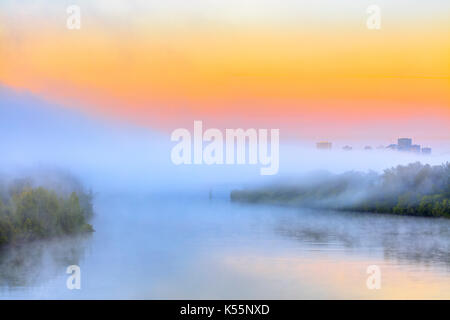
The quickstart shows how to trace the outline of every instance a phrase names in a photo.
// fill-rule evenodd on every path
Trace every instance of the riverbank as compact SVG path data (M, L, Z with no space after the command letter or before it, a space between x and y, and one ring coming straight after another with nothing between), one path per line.
M83 191L73 178L62 177L58 179L58 184L52 188L48 182L45 188L31 178L22 178L6 182L0 180L0 246L9 245L16 245L37 240L48 239L68 235L73 235L94 232L93 226L88 223L93 214L92 193Z
M448 163L438 166L431 166L418 163L413 163L406 166L399 166L385 170L383 174L350 172L338 175L330 175L313 178L309 177L307 181L300 181L296 184L279 184L251 190L233 190L230 195L232 201L240 202L278 204L314 208L379 213L432 217L443 217L450 218L450 164Z

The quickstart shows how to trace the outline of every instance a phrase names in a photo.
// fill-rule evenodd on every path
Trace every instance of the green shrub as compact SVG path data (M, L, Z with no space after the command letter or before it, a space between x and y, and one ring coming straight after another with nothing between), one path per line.
M92 195L88 194L72 192L69 197L58 196L55 192L41 187L33 188L26 186L21 190L14 190L11 197L4 203L0 200L0 245L11 243L16 243L73 234L93 231L92 226L86 222L92 215ZM79 202L81 197L84 203Z

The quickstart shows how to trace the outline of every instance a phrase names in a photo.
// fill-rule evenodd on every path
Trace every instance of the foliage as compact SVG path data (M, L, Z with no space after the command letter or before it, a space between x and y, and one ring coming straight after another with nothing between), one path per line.
M4 244L13 244L35 240L85 232L93 232L93 227L86 222L91 218L93 213L92 204L92 192L86 193L79 190L74 191L67 195L58 195L55 191L42 187L32 187L30 182L22 180L11 183L8 188L2 188L9 191L0 193L0 246Z
M370 212L437 217L450 217L450 163L437 166L424 165L417 162L404 166L399 166L386 170L380 175L355 173L351 172L340 175L336 175L320 181L311 181L307 184L301 184L293 186L274 186L257 190L236 190L231 192L231 200L236 201L241 201L257 203L262 202L337 209Z

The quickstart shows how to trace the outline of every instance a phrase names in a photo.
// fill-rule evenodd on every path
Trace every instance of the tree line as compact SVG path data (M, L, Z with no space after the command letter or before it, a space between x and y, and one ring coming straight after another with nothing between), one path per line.
M406 165L401 165L385 170L382 174L353 172L349 172L337 175L330 174L325 177L309 178L307 182L303 181L296 184L278 184L263 188L250 190L235 190L231 192L231 200L258 203L271 203L355 211L436 217L450 217L450 163L435 166L425 165L417 162Z

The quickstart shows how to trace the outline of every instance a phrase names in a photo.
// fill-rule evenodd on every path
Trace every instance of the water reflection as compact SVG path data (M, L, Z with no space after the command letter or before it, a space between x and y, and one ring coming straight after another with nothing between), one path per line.
M70 265L78 265L84 257L90 234L85 236L67 237L50 240L44 240L12 247L4 247L0 252L0 288L14 290L15 288L28 287L32 287L45 283L59 275L64 274L66 269Z
M0 298L107 299L193 299L197 298L212 299L293 299L310 298L328 299L363 298L367 299L390 298L450 298L450 275L449 264L450 221L446 220L321 211L230 203L227 199L209 199L207 195L198 198L177 196L177 202L170 197L115 195L100 195L95 202L94 233L91 238L77 241L72 240L34 244L13 253L3 254L0 258ZM66 279L65 268L71 264L80 264L82 275L82 290L68 290L65 285ZM373 264L379 265L382 271L382 290L368 290L366 286L366 267Z
M313 249L321 247L328 250L339 249L350 251L374 252L381 251L384 259L405 263L413 263L417 265L441 267L450 272L450 221L444 218L436 219L417 217L409 217L375 214L308 210L302 209L295 218L283 219L278 222L275 227L275 232L281 236L291 238L308 245Z

